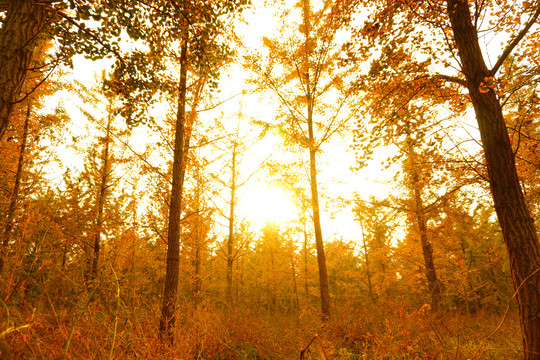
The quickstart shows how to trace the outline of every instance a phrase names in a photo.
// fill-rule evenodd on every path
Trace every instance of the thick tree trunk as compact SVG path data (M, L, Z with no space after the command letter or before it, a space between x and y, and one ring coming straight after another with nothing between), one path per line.
M6 17L0 30L0 139L2 138L7 128L14 105L19 99L21 90L25 80L32 58L36 36L42 31L47 17L47 6L42 1L39 5L37 0L10 0L7 10Z
M161 316L160 321L160 336L163 340L167 340L171 345L174 343L174 335L176 312L177 295L179 275L180 241L180 225L182 193L183 189L184 157L184 130L186 114L187 70L187 53L188 41L187 34L181 47L181 56L180 60L181 64L178 107L176 124L173 160L173 175L171 193L171 198L169 211L168 234L166 270L165 282Z
M109 113L107 124L102 157L102 164L100 186L97 196L96 203L96 215L92 263L91 276L93 280L97 278L98 274L98 266L101 244L101 235L103 228L103 215L106 198L106 191L108 187L108 183L110 167L110 158L109 154L110 150L110 128L113 114Z
M6 260L7 252L7 248L8 248L14 223L14 218L17 205L19 199L20 187L26 150L29 122L31 111L31 105L27 104L27 111L23 128L23 133L21 139L21 145L19 151L17 170L15 174L15 179L7 214L6 217L6 222L0 252L0 275L3 271L3 268Z
M520 319L525 359L540 359L540 247L534 222L527 207L516 171L515 160L499 100L493 89L482 85L489 73L479 46L477 33L472 21L468 2L461 0L449 0L447 10L451 23L455 41L479 127L486 160L491 191L496 211L508 253L513 284L517 294L516 297Z

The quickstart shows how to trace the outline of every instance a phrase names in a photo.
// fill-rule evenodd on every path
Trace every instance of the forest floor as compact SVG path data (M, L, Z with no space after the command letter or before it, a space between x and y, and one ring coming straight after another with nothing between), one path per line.
M206 304L180 307L177 322L177 339L174 347L165 346L158 339L159 308L138 301L126 304L111 300L81 299L79 304L54 304L45 298L37 308L19 305L12 308L5 307L0 319L0 359L214 359L218 360L241 359L251 360L262 359L285 360L300 359L303 350L303 359L516 359L522 355L519 323L514 310L506 315L483 312L472 314L447 313L437 319L429 314L429 307L425 306L415 311L408 311L400 304L336 307L331 318L323 326L317 311L311 310L282 312L240 307L234 309Z

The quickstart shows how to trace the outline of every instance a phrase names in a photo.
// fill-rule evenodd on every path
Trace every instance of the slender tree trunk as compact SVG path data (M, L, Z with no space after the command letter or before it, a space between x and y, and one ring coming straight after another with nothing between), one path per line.
M25 81L26 75L30 66L33 54L33 47L36 37L43 29L47 16L47 5L36 0L11 0L9 2L5 19L0 30L0 139L2 139L8 125L14 104L19 100L21 90Z
M102 156L102 164L100 186L97 196L96 203L96 212L93 252L91 275L92 280L97 279L98 273L98 266L101 244L100 240L103 226L103 215L106 198L106 191L108 187L108 183L110 167L110 155L109 157L111 137L110 136L110 129L112 118L112 113L109 112Z
M321 308L324 320L330 317L330 301L329 284L324 246L321 227L316 164L316 145L314 133L313 118L314 101L313 94L316 84L311 84L310 73L310 57L309 48L311 25L310 21L311 15L311 9L309 0L303 0L303 20L305 28L305 32L306 52L304 61L305 63L305 82L307 110L307 119L309 142L310 170L311 200L312 206L314 227L319 273Z
M447 10L467 85L478 123L487 165L490 186L495 208L509 256L511 273L517 301L521 327L525 360L540 359L540 246L534 222L527 207L516 170L515 161L500 102L493 89L481 89L482 82L486 81L489 72L480 49L477 33L472 21L468 2L461 0L447 0Z
M366 265L366 269L368 284L368 288L369 296L372 302L375 302L374 292L373 291L371 279L371 275L370 266L367 247L366 239L365 238L363 225L362 223L360 224L361 228L363 242L364 256Z
M198 235L196 241L195 245L194 274L194 280L193 289L195 302L198 304L201 298L202 283L201 274L201 247L202 243L200 235Z
M329 286L327 270L325 253L321 227L317 185L316 172L317 174L315 159L315 150L310 148L310 166L311 182L312 204L316 246L319 272L321 304L321 308L324 318L328 318L330 315L330 301ZM313 132L313 125L311 120L309 124L311 138Z
M231 190L231 195L229 213L229 231L227 243L227 272L226 277L227 283L226 294L226 298L229 304L232 304L233 298L232 294L233 284L233 276L234 254L234 219L235 213L236 191L236 152L237 148L236 144L237 143L233 144L232 163Z
M270 247L271 262L272 278L272 304L273 310L276 310L277 302L277 280L275 264L274 252L273 247Z
M291 269L292 275L293 285L295 300L295 307L298 311L299 307L299 297L297 283L296 277L296 273L293 254L291 251L291 256L290 260L291 264Z
M24 163L26 146L27 142L29 121L31 112L31 105L27 104L27 111L23 128L23 133L21 139L17 169L15 176L14 184L8 209L6 216L6 223L5 225L0 255L0 275L3 271L3 268L5 263L12 230L14 222L14 217L19 197L20 190L20 186Z
M197 220L195 224L194 235L194 248L195 252L194 257L194 275L193 290L195 303L198 304L200 300L201 284L201 250L203 239L201 228L202 228L202 221L200 201L201 189L201 182L200 171L197 175L198 181L196 192L196 206Z
M441 291L440 282L437 277L433 256L433 248L429 239L427 229L426 210L424 206L422 197L423 183L420 179L420 171L418 167L418 157L412 145L411 145L407 153L409 165L405 169L411 180L410 186L413 204L414 208L412 210L413 216L413 220L416 224L417 229L420 239L424 261L424 268L431 298L431 308L433 313L439 315L441 310ZM407 143L414 144L414 140L410 136L410 129L406 127Z
M240 266L239 261L235 261L236 268L237 280L235 283L235 291L234 302L237 303L238 303L239 299L240 285Z
M180 240L180 228L181 206L183 186L185 146L184 141L184 129L186 117L187 67L187 54L188 48L187 29L185 37L181 46L181 56L180 60L181 66L179 86L179 95L177 116L176 120L175 141L173 160L173 175L171 193L171 198L169 211L168 234L166 270L165 282L161 316L160 321L160 337L173 345L176 314L176 307L179 276Z
M243 295L244 289L244 261L239 259L240 260L236 262L237 264L237 278L238 276L237 285L237 291L236 298L237 304L239 300L241 295Z
M422 201L417 169L413 169L413 181L415 208L414 214L419 233L424 261L425 271L432 303L431 304L433 313L439 314L441 310L441 296L440 283L437 277L433 257L433 248L428 238L427 229L427 225L424 212L425 210Z
M266 271L266 290L267 304L267 308L268 310L272 310L272 296L270 282L270 277L269 272L270 274L270 268L267 262Z
M305 221L304 223L304 242L303 246L304 254L304 288L306 300L306 306L309 307L309 293L308 274L308 250L307 246L308 242L308 238L306 226Z

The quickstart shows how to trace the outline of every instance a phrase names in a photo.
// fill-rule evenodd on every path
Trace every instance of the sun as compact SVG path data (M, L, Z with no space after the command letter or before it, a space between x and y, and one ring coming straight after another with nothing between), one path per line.
M260 225L270 221L278 223L283 223L295 220L299 211L285 190L277 186L262 184L256 184L246 191L239 200L238 207L240 215L253 223Z

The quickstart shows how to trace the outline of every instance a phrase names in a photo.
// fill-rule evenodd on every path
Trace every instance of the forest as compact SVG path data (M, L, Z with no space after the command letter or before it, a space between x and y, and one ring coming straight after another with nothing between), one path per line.
M540 244L537 231L540 211L540 0L0 0L0 359L190 359L249 360L540 359Z

